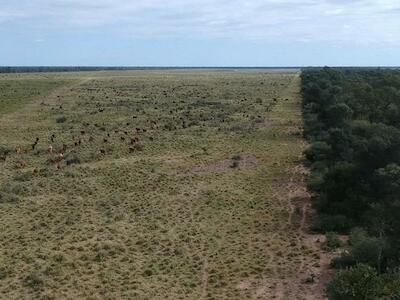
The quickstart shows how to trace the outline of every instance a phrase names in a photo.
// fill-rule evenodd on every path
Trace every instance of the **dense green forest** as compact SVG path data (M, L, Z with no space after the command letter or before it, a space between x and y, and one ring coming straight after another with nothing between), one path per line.
M400 299L400 102L400 70L386 70L338 69L324 68L304 70L302 74L303 111L305 123L304 134L312 144L305 154L312 171L308 184L313 194L313 203L318 213L313 225L315 231L345 233L350 233L350 248L332 262L332 266L339 269L327 290L330 299Z

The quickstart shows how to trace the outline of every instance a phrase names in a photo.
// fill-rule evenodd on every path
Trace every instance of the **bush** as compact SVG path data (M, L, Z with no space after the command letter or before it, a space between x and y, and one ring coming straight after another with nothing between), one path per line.
M381 276L382 294L381 299L391 299L396 300L400 299L400 273L394 273L392 274L385 274Z
M326 235L326 240L323 244L322 246L324 250L332 251L342 246L342 243L338 236L335 232L327 232Z
M324 181L323 174L318 172L314 172L307 178L307 182L306 183L309 190L316 192L320 191L324 183Z
M327 289L327 293L330 300L361 300L394 299L400 299L400 273L391 273L380 275L379 276L376 270L370 266L363 264L359 264L356 266L346 270L339 271L328 285Z
M305 155L308 160L313 162L316 161L325 160L329 158L332 150L330 145L329 145L325 142L314 142L311 146L310 148L305 151Z
M42 279L38 274L34 273L32 273L25 277L24 281L24 285L33 289L37 289L43 284L43 280Z
M339 271L328 285L327 289L327 293L330 300L375 300L379 298L379 280L378 275L375 269L369 266L360 264L348 270Z
M63 123L67 121L65 120L67 120L65 116L61 116L56 118L56 123Z
M313 230L321 232L338 232L343 233L347 231L351 227L351 223L349 219L345 216L341 215L329 215L322 214L318 215L313 225Z
M231 168L235 168L239 167L240 162L241 158L241 156L239 155L234 155L232 158L232 163Z
M2 192L0 192L0 203L14 203L19 201L19 198L15 195Z
M340 257L334 258L331 262L330 266L336 269L343 269L355 266L356 265L356 261L355 261L353 256L347 252L343 253L342 253Z
M382 251L382 255L384 251L384 245L382 241L378 238L374 237L366 237L364 240L360 241L353 245L351 253L354 259L358 263L362 263L367 264L371 266L378 267L380 266L379 256Z
M4 145L1 145L0 143L0 155L7 155L11 152L9 148Z
M79 157L75 156L77 155L72 155L71 157L66 160L66 164L69 166L70 165L76 164L80 164L80 160Z

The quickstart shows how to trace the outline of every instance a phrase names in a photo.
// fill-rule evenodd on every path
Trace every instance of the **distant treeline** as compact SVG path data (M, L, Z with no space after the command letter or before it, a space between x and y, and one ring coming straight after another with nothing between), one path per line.
M333 232L350 233L350 249L332 262L332 266L341 269L327 288L330 299L400 299L400 71L384 69L339 69L323 68L303 70L302 76L303 112L305 124L304 133L312 145L305 153L312 172L308 182L309 187L314 193L313 203L318 213L314 225L315 230L328 232L331 237Z
M89 66L60 66L56 67L46 66L36 66L32 67L30 66L16 67L8 66L0 67L0 73L25 73L48 72L67 72L90 71L104 71L109 70L107 71L118 70L136 70L145 69L147 68L133 67L107 67L95 66L97 67Z
M251 69L260 70L264 69L271 70L300 70L300 67L173 67L175 66L167 67L125 67L113 66L109 67L99 66L59 66L55 67L51 66L22 66L18 67L10 66L0 66L0 73L25 73L48 72L69 72L92 71L107 71L130 70L182 70L189 69L205 70L209 69L216 70L236 70Z

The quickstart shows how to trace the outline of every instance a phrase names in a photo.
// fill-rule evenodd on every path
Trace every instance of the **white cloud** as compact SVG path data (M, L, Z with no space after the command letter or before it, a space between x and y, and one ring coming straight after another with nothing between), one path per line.
M137 37L171 36L180 37L197 37L276 40L295 41L313 41L371 43L400 43L400 0L189 0L130 0L32 0L10 1L0 0L0 23L15 24L24 23L44 31L51 30L101 30L106 29L122 35Z

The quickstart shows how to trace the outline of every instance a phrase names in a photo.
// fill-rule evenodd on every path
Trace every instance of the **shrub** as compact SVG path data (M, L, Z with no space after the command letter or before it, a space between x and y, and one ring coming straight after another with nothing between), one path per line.
M61 116L56 118L56 123L63 123L67 121L65 120L67 120L65 116Z
M80 160L78 156L74 155L71 156L71 157L66 160L66 164L68 165L79 164L80 162Z
M326 241L322 244L323 249L330 251L332 251L342 246L342 243L338 236L335 232L327 232L326 235Z
M351 226L351 222L350 221L346 216L340 215L331 215L322 214L318 215L313 225L313 230L321 232L338 232L343 233L347 231Z
M4 267L0 267L0 280L5 279L9 274L8 270Z
M353 245L351 253L354 259L358 263L364 263L375 267L379 267L380 263L379 259L379 255L384 249L384 245L380 239L375 237L366 237L365 239L360 241Z
M353 256L347 252L343 252L340 257L334 258L331 262L330 266L336 269L343 269L351 267L356 265L356 261L355 261Z
M347 270L339 271L328 285L327 289L327 293L330 300L375 300L379 298L379 280L378 275L375 269L369 266L361 264Z
M319 161L324 160L329 158L332 150L330 144L329 146L326 142L322 142L318 141L313 143L310 148L305 151L305 155L308 160L313 162L314 161Z
M309 190L316 192L320 191L324 183L324 181L323 174L318 172L314 172L307 178L307 182L306 183Z
M232 158L232 163L231 168L235 168L239 167L240 162L241 158L241 156L239 155L234 155Z
M0 155L8 155L10 153L10 149L4 145L0 144Z
M25 277L24 281L24 285L31 288L36 289L37 289L43 284L43 280L42 279L39 275L35 273L32 273Z
M359 300L394 299L400 299L400 273L390 273L379 275L376 270L370 266L363 264L359 264L356 266L346 270L339 271L328 285L327 289L327 293L330 300Z
M0 203L13 203L18 201L19 199L16 195L5 193L4 192L0 192Z

